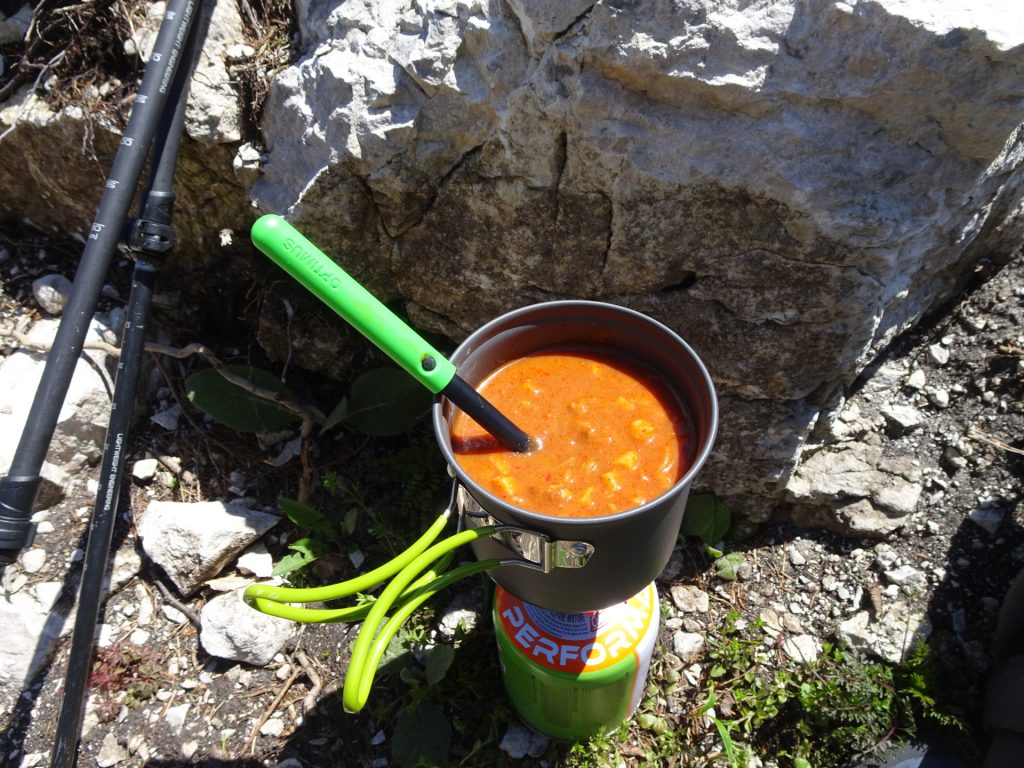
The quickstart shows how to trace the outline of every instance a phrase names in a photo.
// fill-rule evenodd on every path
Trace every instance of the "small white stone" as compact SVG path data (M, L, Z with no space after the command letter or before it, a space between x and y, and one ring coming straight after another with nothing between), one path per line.
M691 686L696 687L700 683L703 672L703 667L699 664L693 664L683 670L683 676Z
M60 582L45 582L37 583L33 588L37 602L47 611L51 610L64 590L64 585Z
M384 743L386 738L385 734L383 730L378 730L371 739L370 744L374 746L378 746Z
M817 660L821 649L820 643L816 637L804 634L786 638L783 644L783 650L792 660L804 663L811 663Z
M947 390L939 388L929 389L926 393L929 400L933 405L941 409L948 407L950 401L950 397Z
M910 374L906 380L906 387L916 390L920 390L923 389L927 381L925 373L922 369L916 369Z
M115 637L114 628L109 624L104 623L99 625L97 639L96 641L99 648L108 648L113 644Z
M153 458L137 460L133 466L132 473L133 478L143 483L152 481L156 474L158 465L157 459Z
M885 571L885 576L890 583L895 585L907 587L922 587L926 585L927 580L924 574L920 571L908 565L904 565L897 568Z
M199 748L199 742L193 740L185 742L181 746L181 754L186 760L190 760L195 755Z
M36 525L36 534L46 534L54 532L55 529L54 524L47 520L44 520Z
M285 728L285 724L283 720L279 718L274 717L269 719L260 727L259 732L262 735L277 738L283 734Z
M161 611L167 620L175 624L183 624L188 620L185 614L176 608L168 604L161 605Z
M6 594L11 595L15 594L23 588L27 582L27 576L23 573L17 572L12 568L6 571L4 575L4 584L3 589Z
M680 631L673 634L673 651L675 655L685 662L693 661L704 648L705 642L703 635L693 633Z
M145 587L140 584L136 586L134 593L139 609L136 623L140 626L147 626L152 622L153 612L153 603Z
M33 294L39 306L50 315L61 315L72 290L72 282L61 274L49 274L36 279L32 285Z
M890 404L892 403L881 406L880 411L889 424L898 428L902 431L912 431L921 425L924 421L924 417L921 412L911 406L899 404Z
M184 704L169 708L164 716L164 720L167 725L176 735L180 735L186 721L189 709L191 704L186 703Z
M182 414L181 408L175 404L166 409L154 414L150 418L151 421L169 431L176 431Z
M139 752L145 745L145 737L141 734L134 734L129 736L127 746L129 753L133 755Z
M238 559L237 568L242 574L258 578L269 578L273 572L273 558L262 542L257 542L249 547Z
M782 625L781 620L777 612L773 609L769 608L762 611L759 616L762 623L762 629L769 635L773 637L777 636L782 631Z
M225 58L230 62L241 62L252 58L255 54L255 49L250 45L242 43L238 43L228 46L225 50Z
M928 357L931 362L938 366L944 365L949 362L950 353L948 349L940 344L933 344L928 347Z
M138 646L145 646L150 638L150 634L148 631L141 629L136 629L129 635L129 641Z
M124 761L129 757L127 750L120 745L114 732L111 731L106 734L103 740L98 754L96 758L96 763L99 768L108 768Z
M24 571L31 574L38 573L43 567L46 561L46 551L40 548L32 548L22 553L21 558L21 565Z
M686 613L707 613L710 606L709 594L696 587L688 585L673 585L670 591L671 599L679 611Z
M996 506L992 504L982 504L971 511L968 516L971 521L991 534L996 534L1003 521L1003 515L1001 510Z
M285 663L277 669L275 673L275 677L279 680L286 680L290 676L292 672L292 668L290 664Z
M789 559L792 565L797 566L801 566L807 563L806 558L795 545L791 545L787 550Z
M205 585L214 591L222 593L232 592L247 586L254 582L251 578L235 575L213 578L205 582Z

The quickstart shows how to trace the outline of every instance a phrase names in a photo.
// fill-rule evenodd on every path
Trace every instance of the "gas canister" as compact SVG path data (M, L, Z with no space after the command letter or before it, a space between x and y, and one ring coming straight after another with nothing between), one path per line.
M637 709L642 697L659 626L658 594L653 582L632 598L604 609L580 613L553 611L525 602L498 586L495 592L493 618L504 685L512 703L522 720L534 729L558 740L577 741L614 730Z

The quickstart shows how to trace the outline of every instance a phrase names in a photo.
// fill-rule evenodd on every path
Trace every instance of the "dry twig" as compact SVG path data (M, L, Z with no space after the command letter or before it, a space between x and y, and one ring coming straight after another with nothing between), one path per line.
M191 608L183 603L173 596L167 587L159 580L154 580L154 582L167 602L184 614L197 629L201 628L200 618Z
M968 437L970 437L986 443L1001 450L1017 455L1024 456L1024 450L1019 449L1012 446L999 439L988 435L973 425L968 428Z
M320 678L306 654L301 649L297 649L295 655L307 677L312 684L303 701L303 709L304 713L309 713L315 706L322 688L322 682Z
M241 756L248 752L254 755L254 746L256 738L261 728L273 714L294 682L300 674L304 673L304 667L300 666L295 668L290 676L284 683L278 694L253 727L246 743L241 752Z

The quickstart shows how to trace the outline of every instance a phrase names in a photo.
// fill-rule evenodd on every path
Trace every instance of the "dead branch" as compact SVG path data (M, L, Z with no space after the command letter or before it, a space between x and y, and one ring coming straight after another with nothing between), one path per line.
M988 435L973 425L968 428L968 437L973 438L1009 453L1024 456L1024 450L1019 449L1012 446L999 439Z
M253 749L256 738L261 728L273 714L299 675L304 673L303 666L298 666L293 671L289 678L286 680L281 689L271 704L254 725L247 741L241 752L242 756L243 755ZM253 750L250 754L254 754Z

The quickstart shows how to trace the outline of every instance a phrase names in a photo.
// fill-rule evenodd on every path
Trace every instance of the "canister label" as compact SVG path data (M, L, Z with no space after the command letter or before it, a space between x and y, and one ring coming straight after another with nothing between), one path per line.
M653 644L651 630L657 626L658 600L653 581L647 588L626 601L602 610L582 613L570 613L548 610L523 601L499 587L496 592L496 616L505 635L524 657L547 669L578 675L607 669L635 654L641 644Z

